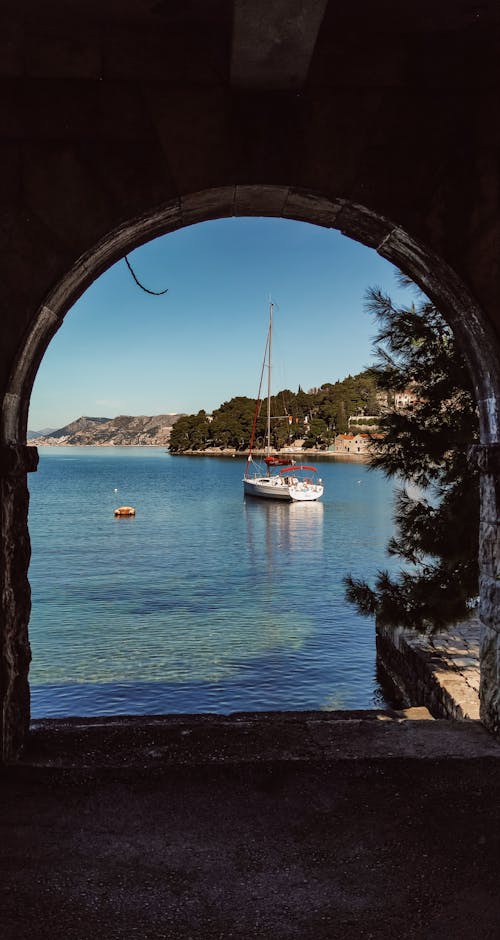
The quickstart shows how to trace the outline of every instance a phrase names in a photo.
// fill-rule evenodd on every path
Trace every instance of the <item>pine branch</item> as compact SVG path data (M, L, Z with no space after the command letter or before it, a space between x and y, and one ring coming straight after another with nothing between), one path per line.
M377 318L376 352L377 358L372 371L379 388L391 391L413 387L417 401L412 411L387 413L380 423L385 436L372 439L373 454L372 465L388 475L418 485L422 492L418 498L411 497L404 489L397 492L395 504L395 534L388 542L388 552L412 567L391 576L386 570L378 573L373 587L349 575L345 580L347 598L362 614L375 615L380 623L403 626L426 631L440 629L469 615L471 602L478 594L478 562L479 494L478 475L469 468L466 455L469 445L478 437L478 420L472 385L465 361L446 322L432 304L424 298L406 308L397 308L389 296L377 287L367 292L366 309Z

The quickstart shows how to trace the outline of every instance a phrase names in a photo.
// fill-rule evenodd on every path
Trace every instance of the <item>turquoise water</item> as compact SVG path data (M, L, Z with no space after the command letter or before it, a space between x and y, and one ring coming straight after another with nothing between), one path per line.
M317 503L283 504L242 498L243 463L242 459L173 457L157 448L65 448L40 448L40 467L30 478L30 506L32 611L30 634L33 656L30 678L33 716L98 715L286 709L365 708L381 702L375 672L374 622L344 603L342 577L347 572L369 577L388 562L384 547L392 530L392 484L365 465L328 461L318 464L325 486L325 497ZM135 518L114 519L114 507L133 504L138 512Z

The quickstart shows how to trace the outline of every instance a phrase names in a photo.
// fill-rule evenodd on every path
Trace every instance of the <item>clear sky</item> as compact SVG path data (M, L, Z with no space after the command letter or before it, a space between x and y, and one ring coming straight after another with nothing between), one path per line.
M395 298L405 296L396 282L394 267L367 248L330 229L279 219L240 218L201 223L154 240L128 256L141 283L153 290L170 289L166 295L155 298L144 293L134 283L123 259L112 267L91 286L70 311L46 353L35 382L30 411L29 429L59 428L82 415L113 417L120 414L136 415L211 410L235 395L256 396L267 328L269 297L277 304L273 334L275 388L307 389L359 372L370 363L374 323L364 309L365 290L371 286L382 286Z

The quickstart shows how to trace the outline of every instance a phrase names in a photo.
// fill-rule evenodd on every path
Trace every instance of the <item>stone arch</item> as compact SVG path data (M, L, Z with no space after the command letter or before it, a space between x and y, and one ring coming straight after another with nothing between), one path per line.
M34 378L47 347L69 309L96 278L128 252L154 238L186 226L211 219L240 216L280 217L336 229L345 235L372 248L409 276L433 300L449 321L468 359L477 394L483 444L494 442L500 438L500 420L497 404L500 381L500 367L494 338L485 315L467 287L450 266L433 251L413 238L398 225L362 206L340 199L334 201L322 196L279 186L233 186L197 193L173 201L112 231L78 260L53 289L33 317L32 326L14 365L3 404L0 437L4 443L21 443L25 441L27 413Z
M26 472L36 469L36 448L26 447L27 414L33 382L46 349L71 306L100 274L131 250L158 236L204 220L235 216L261 216L286 218L333 228L372 248L408 275L428 295L447 318L468 359L478 404L481 444L474 450L482 473L481 502L481 613L485 634L482 651L482 719L488 727L497 731L500 723L499 658L500 589L497 574L498 543L496 474L500 461L500 364L497 344L488 319L457 273L436 253L388 219L360 205L341 199L331 200L316 193L276 185L223 187L178 198L115 229L78 259L34 313L30 329L14 363L2 405L0 435L6 468L2 468L4 516L4 564L6 568L3 607L4 627L0 692L2 712L2 751L4 759L11 759L19 753L27 733L29 718L28 670L30 657L28 638L29 610L27 500Z

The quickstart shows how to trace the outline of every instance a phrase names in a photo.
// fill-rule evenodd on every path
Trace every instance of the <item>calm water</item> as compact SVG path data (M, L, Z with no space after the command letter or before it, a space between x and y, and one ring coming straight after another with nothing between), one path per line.
M283 504L242 498L243 461L238 459L172 457L157 448L41 448L39 472L31 476L30 526L33 552L30 573L33 605L30 632L33 655L31 674L33 716L45 716L327 708L365 708L381 702L375 676L374 621L359 616L343 600L342 576L347 572L367 576L388 563L384 548L392 527L392 483L363 465L326 461L319 464L326 495L317 503ZM113 510L118 505L135 505L138 514L132 519L114 519Z

